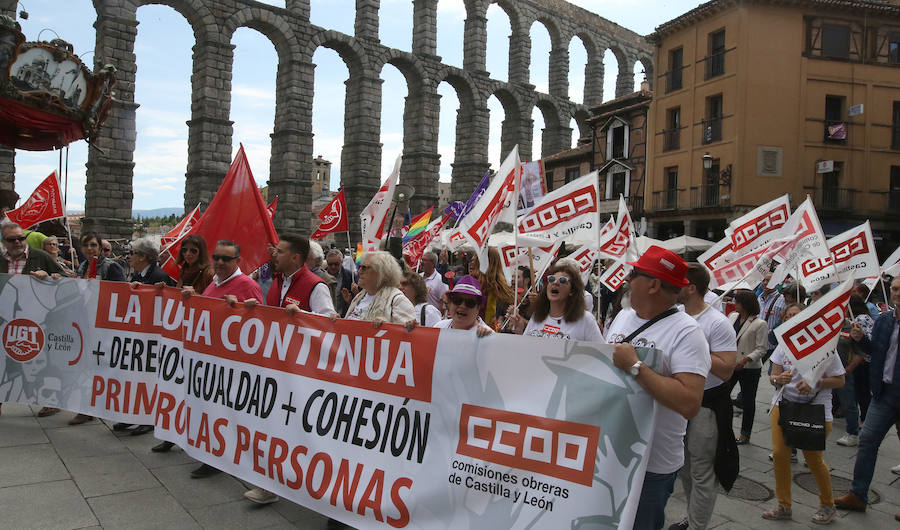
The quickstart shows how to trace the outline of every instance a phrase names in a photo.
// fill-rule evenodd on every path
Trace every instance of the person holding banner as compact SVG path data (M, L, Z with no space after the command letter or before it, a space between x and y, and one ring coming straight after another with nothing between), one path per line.
M390 253L385 251L372 251L364 254L358 268L359 274L358 284L361 290L350 303L345 319L371 321L377 327L384 322L399 324L405 324L416 319L413 303L398 289L402 276L402 272L398 263ZM337 313L332 313L332 320L338 318Z
M76 270L76 275L81 278L125 282L125 273L121 266L113 260L102 255L101 250L101 239L97 233L86 233L81 236L80 241L84 259ZM79 413L69 421L69 425L79 425L95 419L91 416Z
M72 267L72 262L65 259L59 254L59 239L55 236L49 236L42 243L43 250L49 254L56 262L62 270L64 276L74 276L74 271Z
M829 434L833 420L831 409L832 401L832 390L844 386L844 370L838 355L832 355L826 361L828 365L818 383L813 388L805 381L799 370L793 370L790 358L783 347L779 345L771 355L772 373L769 377L769 382L779 390L773 398L770 418L772 434L774 470L776 485L777 508L762 513L763 518L770 520L790 520L792 516L791 482L792 478L790 464L792 450L786 443L779 420L780 400L785 400L804 403L823 404L825 413L825 438ZM830 472L824 460L824 451L809 450L803 449L805 462L815 478L819 492L820 507L811 517L812 522L819 524L830 524L836 515ZM800 304L795 304L785 309L784 320L787 321L801 312L805 308Z
M433 327L466 331L474 331L480 338L494 332L480 317L478 309L483 299L480 282L474 276L466 275L460 278L449 292L445 294L448 318L440 321ZM407 323L408 328L414 327L414 323Z
M840 407L844 412L846 434L836 441L839 446L854 447L858 445L859 423L859 408L856 396L854 372L865 362L865 355L857 343L849 336L854 322L860 326L865 336L870 339L874 321L868 312L864 299L855 292L850 296L848 310L838 342L837 351L845 370L845 385L836 392L840 403Z
M898 334L900 334L900 276L893 279L890 285L890 299L894 307L893 311L881 313L876 320L870 338L866 338L859 325L855 324L850 333L853 340L857 341L863 351L870 355L870 381L872 397L859 439L859 447L853 473L853 481L849 492L835 500L836 506L841 509L857 511L865 511L868 503L868 492L874 472L878 451L887 433L895 424L900 414L900 362L898 362Z
M198 293L202 293L211 282L214 274L207 248L207 244L203 236L199 234L190 234L181 241L179 252L175 259L175 263L181 267L176 285L179 289L190 286Z
M701 407L705 380L711 366L709 347L700 327L694 319L676 308L677 298L682 288L689 284L686 278L687 264L675 253L655 245L648 248L638 261L629 263L634 267L629 277L631 293L631 308L622 310L616 317L606 334L607 341L615 346L613 361L616 367L632 376L657 402L656 428L646 457L648 461L633 529L662 529L665 522L665 508L673 489L677 474L684 462L684 438L688 420L696 415ZM655 348L661 352L662 358L658 372L641 362L635 347Z
M685 492L687 503L687 515L680 523L671 526L669 530L704 529L709 525L716 501L718 484L722 485L726 491L730 490L738 474L739 456L732 429L732 405L730 397L731 386L728 382L732 375L736 360L736 333L726 316L705 301L710 279L708 270L698 263L691 263L685 276L690 283L681 290L677 301L684 305L684 311L696 320L702 330L710 349L711 368L705 382L702 405L698 414L688 421L684 445L684 466L679 472Z
M764 358L767 354L770 342L768 324L765 320L757 316L760 310L758 299L753 293L747 290L738 290L734 296L734 311L728 316L737 334L737 360L730 383L731 390L740 383L740 402L742 410L742 421L740 437L735 441L739 445L747 445L749 441L755 417L756 396Z
M525 319L510 307L510 318L514 321L515 333L538 337L549 337L559 339L604 342L605 340L593 315L586 310L583 284L580 273L577 269L566 263L558 263L548 268L546 280L534 304L533 314L526 326Z

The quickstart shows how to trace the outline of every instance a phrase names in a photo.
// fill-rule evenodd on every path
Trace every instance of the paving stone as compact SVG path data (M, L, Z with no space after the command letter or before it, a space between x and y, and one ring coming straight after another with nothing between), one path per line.
M116 454L128 451L103 424L95 423L63 428L44 430L46 434L63 460Z
M41 426L34 417L27 415L7 415L7 406L3 405L3 414L0 418L0 447L6 447L30 444L41 444L49 441L43 432Z
M138 529L151 529L155 528L164 529L199 528L198 524L179 503L176 499L163 488L156 488L147 490L136 491L91 498L88 502L102 525L107 530L119 528Z
M0 524L3 528L20 529L32 528L46 530L80 528L98 524L97 519L72 480L59 481L0 488L0 513L2 517Z
M258 505L244 499L237 501L192 509L188 511L203 528L228 529L253 529L266 528L277 525L290 525L289 521L277 512L272 505ZM285 502L282 500L277 503Z
M152 473L142 465L140 461L131 454L126 452L121 454L73 459L66 462L72 477L86 498L159 487L160 484Z
M67 470L50 444L30 444L12 447L0 448L0 487L15 486L43 482L63 480L70 478Z
M295 503L283 499L271 505L280 514L286 519L293 523L302 523L302 528L325 528L328 518L316 512Z
M191 478L190 471L197 467L198 463L185 464L187 465L165 467L153 469L152 472L178 502L187 509L192 509L222 504L232 501L243 499L243 495L247 490L243 483L225 473L220 473L210 477L199 479Z

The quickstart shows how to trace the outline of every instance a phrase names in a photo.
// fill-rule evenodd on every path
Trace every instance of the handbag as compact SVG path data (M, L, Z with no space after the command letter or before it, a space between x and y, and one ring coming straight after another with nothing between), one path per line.
M779 404L779 418L778 423L781 428L786 445L795 449L824 451L826 442L825 415L825 408L823 404L812 403L818 395L818 391L808 402L796 402L782 398Z

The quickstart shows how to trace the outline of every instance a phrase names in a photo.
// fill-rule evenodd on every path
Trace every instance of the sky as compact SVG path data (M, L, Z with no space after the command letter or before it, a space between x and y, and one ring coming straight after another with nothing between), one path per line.
M162 5L148 5L137 8L138 30L135 46L138 67L135 92L137 131L134 176L134 210L183 206L190 100L193 34L186 20L173 9ZM277 56L269 39L253 29L239 28L231 41L235 45L232 84L231 119L234 123L233 155L242 142L258 185L266 185L269 172L269 155L274 121ZM340 187L340 157L343 135L344 93L348 70L335 51L319 47L312 59L316 63L313 108L314 153L332 161L331 189ZM50 40L57 36L69 42L89 67L93 62L95 12L91 0L27 0L28 20L19 20L27 40ZM692 0L573 0L576 4L642 35L652 32L654 27L698 5ZM382 178L389 173L395 158L402 150L402 117L407 88L401 72L389 64L382 70ZM437 52L445 64L462 67L462 50L465 13L463 0L439 0ZM411 47L413 0L381 0L379 37L383 45L408 51ZM494 79L507 80L509 19L495 3L487 11L487 69ZM442 82L437 90L441 97L439 144L441 181L449 182L455 139L455 118L459 103L453 88ZM59 152L31 152L18 150L16 161L16 189L24 198L59 165ZM352 35L353 31L355 0L311 0L311 23ZM87 145L83 141L70 144L67 155L67 211L83 210ZM539 92L547 92L550 38L545 26L536 22L531 28L531 81ZM583 101L585 50L579 39L570 41L569 96L575 102ZM491 97L489 158L495 168L500 162L500 128L504 112L497 98ZM618 66L611 51L605 52L604 100L612 99ZM543 117L535 108L533 155L539 156ZM634 66L636 88L643 79L641 63ZM284 0L262 0L268 4L284 7ZM573 142L577 140L577 128L572 120Z

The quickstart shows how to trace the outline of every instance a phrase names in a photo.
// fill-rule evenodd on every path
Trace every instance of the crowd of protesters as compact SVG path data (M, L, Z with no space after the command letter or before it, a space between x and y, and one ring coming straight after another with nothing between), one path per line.
M808 294L794 282L770 288L768 276L755 291L743 289L721 295L710 290L707 270L657 246L650 247L634 262L626 284L615 293L600 285L603 263L584 278L576 262L562 258L542 271L519 265L508 280L496 248L488 249L486 273L474 253L426 252L415 269L387 251L366 252L355 267L351 250L327 249L299 234L281 233L278 245L270 247L271 261L260 271L241 270L241 247L233 241L208 242L200 235L186 236L177 247L175 279L163 270L159 240L143 237L120 247L117 258L110 243L94 232L81 235L75 249L61 248L61 239L52 236L32 242L20 225L3 223L1 273L30 274L43 281L61 276L178 288L185 298L195 295L221 299L225 303L279 307L292 314L303 311L338 319L369 321L374 327L396 323L410 329L423 326L465 331L483 337L496 333L510 333L545 339L588 341L615 344L612 363L642 386L659 405L634 527L661 529L665 524L666 504L680 475L687 498L685 518L670 528L705 528L710 524L719 485L731 488L739 470L739 446L748 444L753 433L758 387L764 374L777 391L770 410L776 505L760 515L769 520L791 520L790 462L797 459L779 425L781 399L824 404L828 432L835 416L847 418L845 432L836 442L844 446L859 446L851 491L835 500L823 451L803 449L804 458L818 485L820 506L811 521L824 525L835 519L835 509L865 510L879 446L900 415L900 382L896 386L899 309L900 297L900 277L889 284L890 297L879 305L869 302L869 290L862 284L853 296L837 354L828 359L816 386L809 386L775 338L774 329L827 292L827 287ZM640 361L636 348L642 346L660 349L662 360L654 369ZM275 494L256 487L246 493L246 499L263 504L279 500ZM112 429L138 436L152 432L153 426L116 423ZM196 479L220 472L205 463L190 473ZM68 423L75 425L92 421L92 417L78 413ZM169 452L174 444L165 441L151 448L156 452ZM731 424L734 413L742 415L737 437ZM59 413L59 408L43 407L39 417Z

